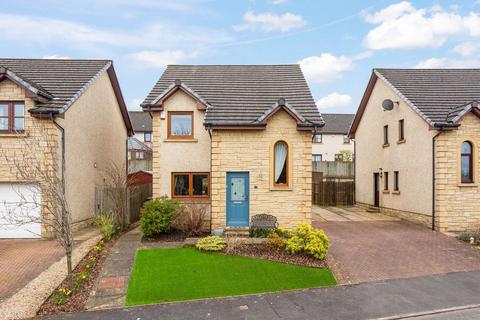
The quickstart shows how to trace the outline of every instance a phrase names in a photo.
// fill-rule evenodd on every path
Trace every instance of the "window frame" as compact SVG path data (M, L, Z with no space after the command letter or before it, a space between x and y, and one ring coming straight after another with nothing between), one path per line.
M136 150L135 153L135 159L138 160L144 160L145 158L145 154L143 150ZM141 155L141 157L138 156Z
M194 112L192 111L168 111L167 118L167 138L173 140L178 139L176 140L194 139ZM171 124L171 119L173 114L173 116L178 115L190 115L191 117L191 134L189 135L172 135L171 132L172 127Z
M343 134L343 144L349 144L351 143L351 139L349 138L348 134Z
M283 140L279 140L274 143L273 148L273 187L276 188L289 188L290 186L289 171L289 154L290 150L289 146L287 142ZM276 183L275 178L275 160L276 162L275 146L279 143L284 143L286 146L287 150L285 162L285 183Z
M388 126L389 125L384 125L383 130L383 145L385 146L389 145Z
M152 142L152 132L144 132L144 142ZM149 138L148 141L146 138L148 134Z
M210 172L171 172L171 198L174 199L208 199L210 198L211 190L211 183ZM193 176L196 175L206 175L208 180L208 191L207 195L193 195ZM188 191L188 195L175 195L174 190L174 186L175 176L177 176L178 175L188 175L189 186Z
M385 172L383 172L384 184L383 192L384 191L389 191L389 172L387 171Z
M321 162L323 159L322 154L312 154L312 162ZM319 161L315 161L314 158L316 156L320 157L320 160Z
M393 191L398 192L400 191L399 186L399 171L394 171L394 181L393 179L394 184Z
M25 112L26 108L25 101L0 101L0 104L6 104L7 106L7 117L0 117L2 118L6 118L7 120L8 129L6 130L1 130L0 128L0 133L7 133L11 134L20 133L20 134L25 132ZM18 104L22 104L24 109L23 116L15 116L15 106ZM19 118L17 119L23 119L23 129L19 130L15 130L15 119Z
M400 119L398 122L398 140L399 142L404 141L405 141L405 134L404 119Z
M323 143L323 134L321 133L316 133L315 135L314 133L313 139L313 143ZM317 136L320 137L320 140L318 141L315 140L315 136L316 138Z
M475 183L474 170L474 145L471 141L467 140L466 140L461 143L460 150L460 180L461 184L473 184ZM469 170L468 181L464 179L462 172L463 166L462 161L464 156L468 156L469 162ZM468 143L470 147L470 152L469 154L465 153L463 153L463 144Z

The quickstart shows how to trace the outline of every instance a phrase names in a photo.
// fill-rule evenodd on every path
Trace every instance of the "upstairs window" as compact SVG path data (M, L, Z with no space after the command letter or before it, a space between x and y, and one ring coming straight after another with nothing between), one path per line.
M472 183L474 182L473 175L473 154L472 150L473 148L471 142L467 141L462 142L461 153L461 182L464 183Z
M136 151L136 159L140 159L140 160L144 159L144 152L142 151Z
M388 131L388 125L385 125L383 129L384 139L384 145L388 145L389 144Z
M288 174L287 170L288 166L288 147L285 141L277 141L274 146L274 186L288 186Z
M7 133L24 132L24 124L25 116L24 114L25 110L25 106L23 102L0 102L0 132L9 132Z
M400 119L402 120L399 120L398 124L399 132L398 131L399 135L398 139L399 141L403 141L405 140L404 129L404 119Z
M322 143L322 134L318 133L314 135L313 140L314 143Z
M168 138L173 139L193 139L193 112L168 112Z
M344 144L348 144L350 143L350 139L348 135L349 134L344 134L343 137L343 142Z
M152 140L152 133L150 132L145 132L144 135L144 142L151 142Z

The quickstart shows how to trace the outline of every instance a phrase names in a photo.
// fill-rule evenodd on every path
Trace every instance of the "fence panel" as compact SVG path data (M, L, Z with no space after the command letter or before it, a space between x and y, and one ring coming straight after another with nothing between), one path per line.
M347 206L354 205L355 184L354 181L354 162L342 162L324 161L322 162L313 162L312 165L313 170L312 175L312 203L321 206Z

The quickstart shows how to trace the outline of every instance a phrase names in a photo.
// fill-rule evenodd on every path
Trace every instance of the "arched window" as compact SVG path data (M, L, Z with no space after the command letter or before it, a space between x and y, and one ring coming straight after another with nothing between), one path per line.
M277 141L274 146L274 185L279 186L287 186L288 184L288 146L286 142L282 141Z
M473 183L473 155L472 146L471 142L467 141L462 142L461 153L461 182L464 183Z

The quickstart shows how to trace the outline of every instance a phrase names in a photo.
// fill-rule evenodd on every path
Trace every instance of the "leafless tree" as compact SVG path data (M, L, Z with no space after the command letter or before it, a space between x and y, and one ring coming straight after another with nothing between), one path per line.
M71 226L72 222L71 215L65 191L65 181L64 177L65 167L64 157L62 155L61 132L50 123L43 123L35 121L30 125L25 133L18 138L21 148L11 148L0 146L0 159L4 159L9 166L11 174L22 188L14 188L19 197L19 202L11 203L3 203L4 211L0 224L11 226L22 226L34 224L41 224L46 231L51 232L60 245L64 248L67 260L67 266L68 278L71 283L72 276L72 262L73 238ZM34 208L40 209L40 215L34 214Z
M129 195L135 192L135 187L128 184L128 179L126 167L120 166L114 162L110 162L103 171L104 177L104 184L103 188L105 197L107 197L111 206L110 210L115 214L118 226L121 230L125 230L129 223L128 201Z

